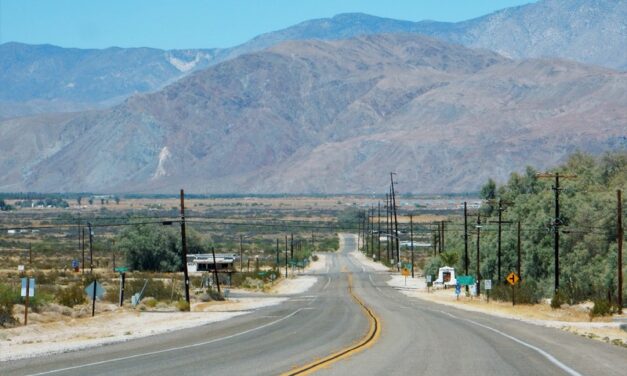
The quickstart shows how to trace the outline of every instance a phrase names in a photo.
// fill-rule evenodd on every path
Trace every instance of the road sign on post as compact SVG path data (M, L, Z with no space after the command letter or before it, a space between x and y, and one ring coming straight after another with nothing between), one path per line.
M484 288L486 291L487 298L487 302L489 303L489 299L490 291L492 288L492 281L489 279L485 280L484 281Z
M512 272L507 276L506 280L513 286L517 284L519 280L519 276L514 272Z

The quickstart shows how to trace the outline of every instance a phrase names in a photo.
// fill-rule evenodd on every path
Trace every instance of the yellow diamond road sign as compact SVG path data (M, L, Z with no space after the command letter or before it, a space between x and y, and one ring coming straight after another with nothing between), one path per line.
M406 277L409 276L410 272L408 269L404 268L402 270L402 275Z
M519 280L519 277L515 272L511 272L506 278L506 279L512 286L517 284Z

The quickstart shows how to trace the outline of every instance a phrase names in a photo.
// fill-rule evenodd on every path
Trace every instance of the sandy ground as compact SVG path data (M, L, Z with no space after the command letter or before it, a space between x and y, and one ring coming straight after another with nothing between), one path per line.
M70 351L103 345L212 323L248 313L260 308L279 304L287 300L287 297L277 297L276 294L287 295L299 294L306 291L317 282L317 276L301 275L282 280L273 289L271 293L248 298L231 299L221 302L193 303L191 312L163 311L141 311L130 308L119 308L112 304L97 303L98 311L95 317L72 318L58 314L46 319L39 316L39 322L23 327L0 330L0 361L25 358ZM318 261L312 263L305 272L320 270L327 263L322 256Z

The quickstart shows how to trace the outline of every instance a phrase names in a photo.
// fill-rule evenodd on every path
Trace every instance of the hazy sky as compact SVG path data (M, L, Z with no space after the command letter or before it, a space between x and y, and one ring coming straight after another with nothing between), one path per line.
M131 0L0 0L0 43L14 41L36 44L48 43L66 47L101 48L112 46L129 47L143 46L169 49L178 48L197 48L230 47L241 43L259 34L284 28L307 19L329 17L344 12L361 12L378 16L415 21L427 19L442 21L460 21L480 16L507 7L530 3L534 0L296 0Z

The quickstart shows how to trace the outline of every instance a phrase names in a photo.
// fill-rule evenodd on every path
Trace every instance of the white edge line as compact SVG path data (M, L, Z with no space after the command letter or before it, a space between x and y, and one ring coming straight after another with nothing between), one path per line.
M501 331L485 325L479 323L469 319L464 319L464 320L473 324L484 328L492 331L516 342L537 352L543 356L547 359L552 363L560 368L570 375L575 376L582 376L581 374L561 362L553 356L545 351L535 346L525 342L517 338L507 334Z
M327 277L327 283L324 285L323 290L326 290L329 285L331 281L330 277Z
M300 308L295 311L281 318L261 326L231 335L199 343L184 346L176 347L150 352L138 354L96 362L84 364L76 366L52 370L30 375L33 376L44 375L72 370L104 364L146 356L181 350L207 345L216 342L229 339L262 329L287 319L293 316L304 309Z

